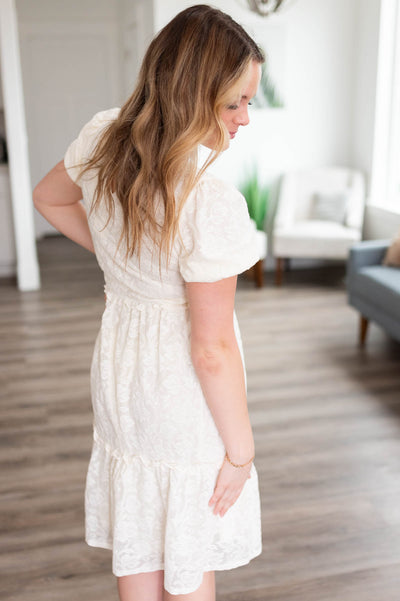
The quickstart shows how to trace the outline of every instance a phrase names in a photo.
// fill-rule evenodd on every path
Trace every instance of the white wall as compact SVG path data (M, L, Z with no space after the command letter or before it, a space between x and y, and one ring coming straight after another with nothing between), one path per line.
M32 182L32 188L62 158L69 144L77 135L81 127L96 112L119 104L122 98L121 89L123 62L123 52L120 32L120 0L70 0L66 2L59 0L17 0L17 8L20 37L22 68ZM55 229L35 210L35 228L37 238L46 233L56 233Z
M124 99L130 96L134 88L141 63L146 49L150 42L154 32L154 26L153 3L150 1L134 0L120 0L120 28L123 47L122 65L123 67L123 91Z
M354 77L354 98L352 118L352 128L351 153L354 163L368 174L368 190L369 188L372 162L376 91L380 12L380 0L359 0L354 40L354 51L356 58Z
M400 229L400 213L395 213L391 211L374 206L368 206L365 217L364 228L364 239L390 239L395 237L398 233Z

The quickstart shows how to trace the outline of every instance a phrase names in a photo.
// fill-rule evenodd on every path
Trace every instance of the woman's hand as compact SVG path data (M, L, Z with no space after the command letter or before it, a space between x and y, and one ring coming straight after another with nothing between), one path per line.
M59 231L72 240L93 253L95 252L92 238L87 219L86 211L83 205L80 201L83 195L80 187L74 183L67 172L63 161L59 161L53 168L36 186L33 191L33 196L34 206L43 217Z
M225 459L219 472L213 494L209 502L209 506L215 505L213 511L214 514L218 514L218 512L222 518L226 512L237 500L242 490L247 479L251 477L250 472L252 463L240 468L235 467Z

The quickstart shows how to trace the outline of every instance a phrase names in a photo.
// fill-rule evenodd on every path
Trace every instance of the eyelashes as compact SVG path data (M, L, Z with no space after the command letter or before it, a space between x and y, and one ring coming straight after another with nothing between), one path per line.
M239 107L239 105L229 105L227 108L230 110L237 110ZM252 106L253 103L251 102L247 102L248 106Z

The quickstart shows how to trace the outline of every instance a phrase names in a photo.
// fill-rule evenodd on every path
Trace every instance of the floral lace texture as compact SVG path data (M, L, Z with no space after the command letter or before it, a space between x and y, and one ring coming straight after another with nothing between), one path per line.
M239 498L222 518L213 514L213 508L208 506L225 453L224 445L202 392L190 355L190 321L184 281L212 282L244 271L258 260L255 232L243 198L235 188L206 174L189 197L182 212L180 227L183 242L176 241L168 270L164 265L160 277L158 261L148 240L144 245L139 264L135 255L126 264L117 244L123 217L117 203L114 217L104 230L106 215L101 209L89 215L89 224L99 265L104 273L107 300L94 346L90 375L93 416L93 447L86 480L85 501L86 540L89 545L113 549L112 569L116 576L164 569L164 588L173 595L194 592L201 583L204 571L230 569L247 563L262 551L258 474L254 465ZM118 114L118 108L96 114L69 147L64 158L66 170L76 182L80 170L76 165L90 154L99 131ZM82 188L84 205L88 210L94 193L95 177L83 177L78 183ZM234 327L242 358L243 350L237 318L234 313Z

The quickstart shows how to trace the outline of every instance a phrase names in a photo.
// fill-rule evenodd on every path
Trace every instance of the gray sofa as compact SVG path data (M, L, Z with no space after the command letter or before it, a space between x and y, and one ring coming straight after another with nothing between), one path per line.
M360 312L360 324L359 339L360 345L364 345L369 321L373 321L386 330L389 336L400 341L400 268L382 265L382 261L390 242L389 240L374 240L370 241L364 241L354 244L350 250L346 272L346 284L349 304Z

